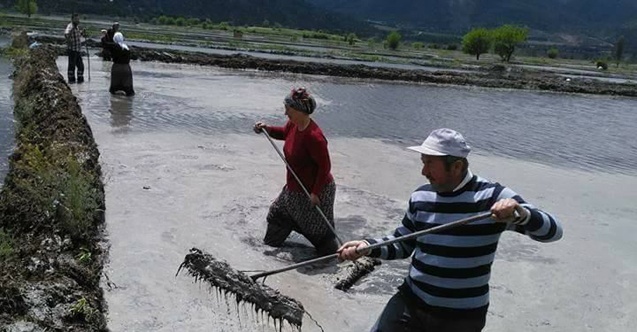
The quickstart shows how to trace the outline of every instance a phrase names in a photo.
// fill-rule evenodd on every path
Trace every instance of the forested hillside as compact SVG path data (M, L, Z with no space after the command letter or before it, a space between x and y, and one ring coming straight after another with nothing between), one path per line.
M142 21L161 15L192 17L237 25L267 25L345 33L353 32L363 37L382 36L387 32L375 29L368 22L386 24L404 30L421 30L458 36L465 33L474 27L493 27L505 24L525 25L533 30L549 34L571 34L596 37L612 42L621 36L625 37L627 49L637 50L637 0L418 0L262 0L37 0L39 12L45 14L75 12L120 17L136 17ZM6 8L13 7L17 0L0 0L0 5Z
M495 26L506 23L514 23L551 31L588 31L596 29L616 29L637 18L637 1L633 0L473 0L395 0L391 1L383 0L306 0L316 5L327 9L349 14L360 18L440 30L442 31L459 30L463 31L474 26Z
M215 22L230 22L236 25L256 24L260 25L265 22L274 25L307 29L320 29L338 32L356 32L360 34L373 34L373 29L367 24L345 15L318 8L302 0L112 0L37 0L39 12L44 14L57 13L67 13L75 11L80 13L135 17L142 19L147 19L161 15L196 17L202 19L209 19ZM17 0L0 0L0 4L7 8L13 6Z

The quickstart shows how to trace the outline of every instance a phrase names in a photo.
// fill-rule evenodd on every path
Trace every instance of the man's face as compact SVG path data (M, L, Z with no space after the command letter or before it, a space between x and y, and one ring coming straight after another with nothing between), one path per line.
M428 179L433 189L437 192L452 192L461 181L460 177L462 176L461 171L461 165L452 164L449 170L445 167L444 157L426 155L422 154L421 159L423 166L421 173L424 176Z
M80 23L80 19L79 16L75 15L77 16L73 16L72 18L72 22L74 25L78 25Z
M112 28L113 32L118 32L119 28L119 24L113 24Z

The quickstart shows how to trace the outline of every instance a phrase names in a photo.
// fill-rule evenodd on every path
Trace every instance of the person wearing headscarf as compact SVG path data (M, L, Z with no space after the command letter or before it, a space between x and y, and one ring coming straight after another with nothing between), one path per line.
M300 180L300 184L288 168L286 183L279 195L271 205L267 217L267 229L264 239L264 243L270 246L277 247L281 246L293 230L299 233L309 240L316 249L319 255L335 253L338 248L337 238L333 231L334 227L334 206L336 186L331 171L331 164L328 148L328 143L321 129L311 117L317 106L314 97L309 94L305 88L298 88L291 91L284 99L285 114L289 119L284 126L270 126L258 121L253 128L256 133L261 133L264 129L273 139L284 140L283 150L286 161ZM319 206L331 225L331 229L315 207ZM305 193L304 188L309 192L309 196Z
M111 71L111 82L109 91L112 95L119 91L124 91L128 97L135 94L133 87L133 82L132 71L130 65L131 53L129 47L124 42L124 37L122 33L116 32L113 37L113 42L105 44L110 51L113 63Z

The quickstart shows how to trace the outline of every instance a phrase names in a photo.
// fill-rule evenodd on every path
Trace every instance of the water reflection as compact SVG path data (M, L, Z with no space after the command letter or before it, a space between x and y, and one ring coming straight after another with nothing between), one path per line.
M128 97L117 95L112 95L110 98L110 107L109 111L111 115L111 126L119 130L116 131L127 132L130 130L129 126L131 121L133 118L133 97Z

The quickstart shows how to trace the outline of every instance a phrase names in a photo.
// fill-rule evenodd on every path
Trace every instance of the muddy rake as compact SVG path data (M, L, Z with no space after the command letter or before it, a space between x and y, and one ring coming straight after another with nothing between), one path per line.
M233 296L238 305L242 303L248 303L256 313L265 314L274 320L276 326L278 321L279 330L282 330L284 321L301 331L303 315L307 314L313 320L299 301L285 295L261 282L257 282L257 279L298 268L304 266L334 260L338 257L338 253L328 255L291 265L283 268L257 273L251 276L233 269L229 264L214 257L194 247L179 267L177 274L184 268L197 281L205 281L213 288L224 295L227 299ZM451 228L488 218L492 215L488 212L471 217L444 224L385 241L374 244L367 248L371 250L397 242L413 239L423 235L447 230Z

